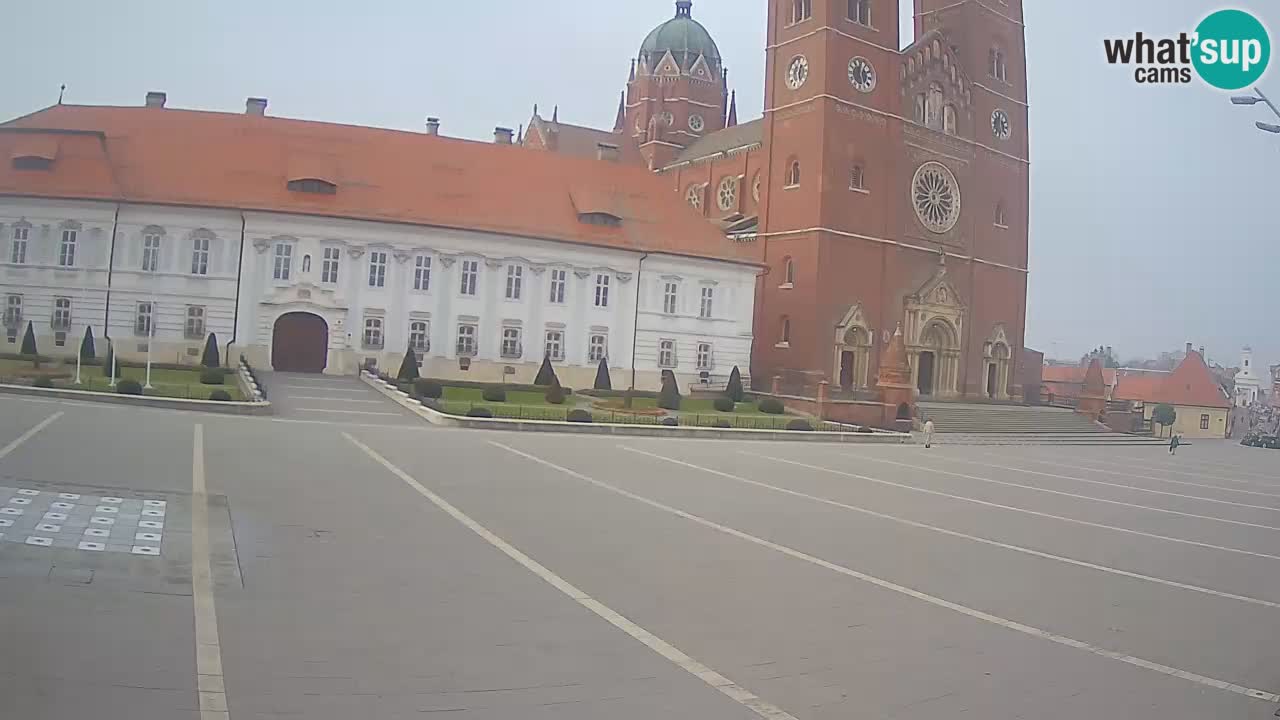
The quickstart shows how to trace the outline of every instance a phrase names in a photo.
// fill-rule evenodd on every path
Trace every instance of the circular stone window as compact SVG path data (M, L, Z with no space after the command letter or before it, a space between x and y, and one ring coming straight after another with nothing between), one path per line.
M660 118L660 122L663 126L670 127L674 124L674 114L670 111L663 111L659 117Z
M700 210L702 206L702 198L701 185L695 184L689 187L686 194L686 199L690 206Z
M704 118L699 114L693 114L689 117L688 122L689 128L694 132L702 132L705 126Z
M718 207L723 211L729 211L736 206L738 181L736 177L730 176L722 179L718 188L717 195Z
M958 184L953 174L946 166L936 162L926 162L916 171L912 184L912 203L919 220L929 231L939 234L945 233L954 228L960 216L961 200Z

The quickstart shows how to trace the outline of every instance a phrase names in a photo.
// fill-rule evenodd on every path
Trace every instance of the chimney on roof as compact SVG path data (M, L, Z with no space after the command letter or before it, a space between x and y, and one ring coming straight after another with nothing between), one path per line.
M166 103L167 97L166 92L153 91L146 93L145 106L151 108L164 108Z
M601 142L597 144L597 158L602 161L617 162L619 159L619 146L615 144Z
M267 98L249 97L246 101L246 106L245 115L264 116L268 102Z
M1193 351L1193 345L1191 342L1187 342L1186 345L1186 349L1185 351L1187 355L1190 355Z
M426 120L426 134L432 136L439 136L440 120L438 117L428 117Z
M1199 353L1203 358L1205 354L1205 347L1200 345L1199 349Z
M502 145L511 145L513 141L514 132L512 129L499 126L494 129L494 143Z

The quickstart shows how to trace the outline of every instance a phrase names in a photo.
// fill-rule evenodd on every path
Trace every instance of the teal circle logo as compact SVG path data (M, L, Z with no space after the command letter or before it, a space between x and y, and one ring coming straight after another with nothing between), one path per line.
M1240 10L1228 9L1215 12L1204 19L1197 28L1197 39L1192 61L1200 77L1208 84L1218 89L1232 91L1254 85L1266 71L1271 55L1270 39L1266 27L1250 13Z

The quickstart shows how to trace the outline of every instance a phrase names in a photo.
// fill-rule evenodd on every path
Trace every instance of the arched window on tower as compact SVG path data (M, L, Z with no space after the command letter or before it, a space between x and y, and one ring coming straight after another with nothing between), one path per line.
M850 177L850 189L857 191L865 190L865 172L862 163L855 163L852 167Z
M793 158L788 161L784 182L785 188L794 188L799 187L801 179L801 166L798 159Z
M799 23L809 19L812 14L812 0L792 0L792 24Z
M795 279L795 264L793 259L789 256L784 259L784 266L783 287L789 288L794 287Z
M946 134L954 136L957 132L957 117L954 105L946 104L943 110L943 129Z
M871 0L848 0L848 19L861 25L871 27Z
M936 82L931 84L928 92L926 104L926 124L930 127L938 130L942 129L942 120L944 95L942 85Z
M789 316L783 315L781 321L779 345L785 346L789 346L791 335L791 321Z
M1007 220L1005 207L1003 202L998 202L996 206L994 220L994 225L999 228L1007 228Z
M924 93L916 95L914 105L914 118L916 123L923 125L926 123L926 97Z
M1000 47L995 47L990 50L989 55L990 63L989 72L990 76L1007 83L1007 65L1005 52Z

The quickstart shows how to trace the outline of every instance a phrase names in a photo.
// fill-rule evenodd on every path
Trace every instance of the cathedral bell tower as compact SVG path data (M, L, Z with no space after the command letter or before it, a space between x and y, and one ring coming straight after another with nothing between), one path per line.
M655 28L645 39L633 63L617 130L634 141L650 169L659 169L670 163L680 151L702 137L725 127L727 106L727 72L723 67L719 51L708 31L692 17L692 0L678 0L674 17Z

